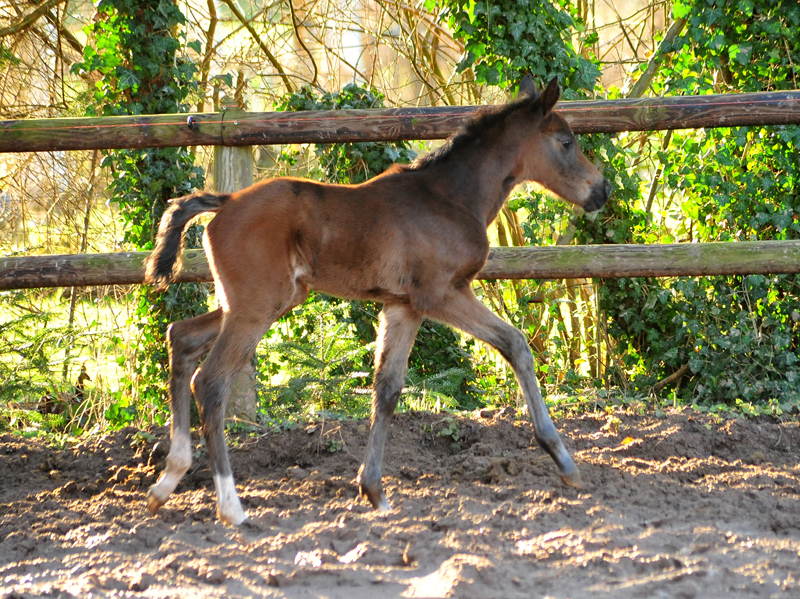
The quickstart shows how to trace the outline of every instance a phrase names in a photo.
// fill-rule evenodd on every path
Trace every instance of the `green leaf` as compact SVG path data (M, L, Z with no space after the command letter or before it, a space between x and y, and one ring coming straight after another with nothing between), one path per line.
M514 39L515 41L519 41L522 35L524 34L527 27L525 21L513 21L509 26L509 31Z
M687 2L682 2L681 0L677 0L673 5L673 16L677 19L682 19L688 17L691 12L692 8L691 4Z

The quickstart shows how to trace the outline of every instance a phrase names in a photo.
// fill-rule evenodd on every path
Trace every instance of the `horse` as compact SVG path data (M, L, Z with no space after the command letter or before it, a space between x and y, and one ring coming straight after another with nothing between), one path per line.
M351 300L371 300L381 302L368 445L357 478L358 488L377 511L391 510L382 485L383 454L389 426L404 384L408 358L423 316L445 323L477 338L496 349L512 367L522 389L533 424L535 440L551 455L565 484L582 488L580 472L562 443L538 388L531 352L523 334L490 311L474 295L471 284L487 260L489 249L487 230L512 190L520 183L532 181L588 212L599 210L607 201L612 187L582 153L566 121L552 110L561 95L556 78L541 92L528 75L523 81L514 101L484 109L437 150L407 165L398 165L359 185L336 185L289 177L272 178L232 194L201 191L172 201L161 220L153 253L146 265L146 282L162 292L178 275L186 226L201 213L216 213L205 229L202 243L212 271L218 307L207 314L172 323L167 330L170 372L171 442L164 472L148 492L147 505L153 515L167 500L191 465L190 396L194 394L213 472L219 521L237 526L247 519L236 490L225 441L224 412L235 376L252 357L259 341L276 320L306 300L310 289Z

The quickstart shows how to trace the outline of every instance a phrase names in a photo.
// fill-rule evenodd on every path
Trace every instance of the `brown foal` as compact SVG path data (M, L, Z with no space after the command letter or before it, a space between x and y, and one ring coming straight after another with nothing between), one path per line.
M382 301L375 367L371 429L365 458L358 475L360 490L378 511L391 509L382 487L383 454L389 423L404 385L408 357L420 323L425 316L460 329L496 348L511 365L524 393L538 443L551 455L565 484L581 487L581 477L549 416L536 381L531 353L523 334L496 316L475 297L470 286L487 259L489 244L486 231L515 185L531 180L590 212L601 208L607 201L611 186L581 152L566 122L552 110L561 93L555 78L541 94L527 77L515 102L484 111L439 150L406 166L397 166L361 185L333 185L292 178L270 179L233 194L198 193L174 200L161 221L156 248L147 267L146 280L162 290L175 278L186 225L201 212L217 212L205 230L204 245L214 278L218 308L208 314L171 324L168 333L170 367L171 445L164 474L148 493L148 508L154 513L163 505L191 464L189 405L192 391L198 405L217 492L217 516L225 523L239 525L246 517L237 496L224 437L224 412L234 377L253 354L257 344L273 322L306 299L310 289L345 298ZM197 363L207 353L199 369Z

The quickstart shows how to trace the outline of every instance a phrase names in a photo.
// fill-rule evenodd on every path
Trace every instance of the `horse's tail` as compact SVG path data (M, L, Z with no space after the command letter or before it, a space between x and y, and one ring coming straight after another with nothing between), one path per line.
M171 204L161 218L154 251L146 262L145 283L152 284L157 291L164 291L170 283L174 281L180 269L180 255L184 244L185 228L191 220L200 214L207 212L216 212L229 199L230 195L207 192L200 192L171 200Z

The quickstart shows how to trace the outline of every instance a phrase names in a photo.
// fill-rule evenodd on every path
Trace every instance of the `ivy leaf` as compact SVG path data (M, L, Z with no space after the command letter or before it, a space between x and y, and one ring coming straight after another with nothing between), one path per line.
M521 21L515 21L510 24L509 29L510 32L515 41L519 41L521 37L525 32L526 28L527 28L525 23Z
M673 5L673 14L676 19L682 19L687 17L691 13L692 7L690 3L685 3L680 0L677 0Z
M467 52L472 54L474 58L475 57L480 57L486 54L486 45L482 43L478 42L470 42L465 48Z
M122 72L121 76L119 77L118 84L119 89L131 89L135 88L140 84L140 80L133 71L126 69L120 69Z
M461 73L462 72L473 65L476 59L474 53L468 50L457 64L455 68L457 73Z
M495 85L499 83L500 79L500 72L498 68L494 65L487 67L484 65L479 65L480 73L475 75L478 75L480 79L490 85Z
M729 47L729 56L731 60L735 60L742 65L748 64L753 50L753 43L743 43L741 44L735 44Z

